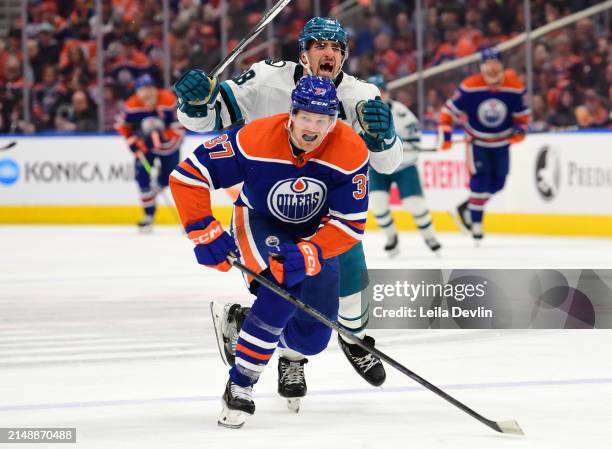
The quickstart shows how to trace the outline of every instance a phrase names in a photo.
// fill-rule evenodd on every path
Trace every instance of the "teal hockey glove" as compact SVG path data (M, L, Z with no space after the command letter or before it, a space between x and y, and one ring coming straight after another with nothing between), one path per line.
M178 99L178 109L190 117L198 118L207 116L208 111L207 105L214 102L219 90L219 87L217 78L210 79L205 71L198 69L192 69L182 74L173 87Z
M372 151L382 151L388 149L394 144L396 137L392 114L389 106L380 99L380 96L373 100L361 101L356 106L358 120L364 132L362 136L368 147Z

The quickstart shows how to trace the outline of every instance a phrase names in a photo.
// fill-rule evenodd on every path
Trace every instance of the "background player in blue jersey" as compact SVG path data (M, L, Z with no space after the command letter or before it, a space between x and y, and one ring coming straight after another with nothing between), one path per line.
M184 126L193 131L203 132L221 128L242 119L248 123L256 119L284 112L290 102L290 95L298 80L305 74L320 76L333 80L339 100L339 119L353 127L363 138L369 150L371 166L381 173L392 173L402 161L402 140L396 136L392 115L387 105L379 99L380 93L376 86L354 77L341 70L349 52L346 32L336 18L314 17L307 22L299 36L300 63L288 61L261 61L254 64L239 77L219 83L201 70L191 70L184 73L174 86L179 99L178 118ZM339 324L372 346L376 345L374 339L366 334L369 314L368 301L362 298L361 293L367 285L367 268L362 244L358 243L340 257L340 309ZM385 371L381 362L371 354L339 336L338 341L345 355L355 370L372 385L379 386L385 381ZM365 100L361 120L358 116L356 105ZM247 310L237 310L237 316L244 315Z
M167 187L170 173L179 162L179 152L184 132L176 117L176 97L171 91L157 88L153 79L149 74L144 74L137 79L135 85L136 93L128 98L118 118L115 128L125 138L130 150L135 154L135 177L139 187L144 216L138 225L141 232L149 232L152 228L156 207L156 198L161 189ZM152 180L151 172L156 176Z
M481 52L481 73L466 78L452 98L447 101L440 114L439 138L440 150L450 149L453 123L461 117L465 115L464 129L468 136L467 161L470 177L470 198L458 207L459 220L477 242L483 238L483 218L485 206L490 197L503 188L509 169L509 145L523 140L528 126L530 111L524 101L525 89L522 81L514 71L504 69L500 51L495 48L487 48Z
M394 118L394 123L398 137L403 140L404 148L404 155L402 164L392 174L381 174L372 168L369 173L370 189L370 207L378 224L386 235L387 241L384 249L390 257L399 254L399 239L389 205L389 192L393 183L397 185L400 195L402 206L410 212L426 244L432 251L437 252L441 247L434 233L431 214L427 205L422 189L417 165L418 149L421 133L419 122L415 115L402 103L392 100L387 88L387 83L382 75L369 77L368 81L380 88L382 100L389 106Z
M339 277L337 256L346 252L361 240L367 215L368 198L367 191L368 152L364 142L352 128L337 120L339 104L334 86L330 79L308 76L300 80L291 94L291 112L257 120L224 132L209 133L205 141L172 172L170 184L185 230L195 246L195 254L199 263L224 271L231 268L226 259L228 253L239 254L242 263L280 285L334 321L338 317ZM218 424L229 427L242 427L248 414L255 412L252 389L278 345L284 350L279 357L279 394L292 400L290 407L297 411L300 398L307 394L304 373L305 355L316 355L325 349L331 336L331 329L302 312L270 290L246 277L249 288L256 298L249 313L242 317L234 343L233 364L223 397L223 409ZM234 207L230 237L212 215L209 189L226 188L244 182ZM225 307L213 303L217 336L221 339Z

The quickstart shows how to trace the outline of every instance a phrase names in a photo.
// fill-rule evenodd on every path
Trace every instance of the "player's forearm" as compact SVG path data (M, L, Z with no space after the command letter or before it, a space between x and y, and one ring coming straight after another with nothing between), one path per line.
M328 259L342 254L350 249L362 240L363 232L365 227L365 223L342 221L336 219L332 219L325 224L322 228L320 228L310 240L321 248L324 259Z
M209 109L209 112L206 117L189 117L184 113L177 109L177 116L180 123L186 128L191 131L196 132L206 132L215 130L216 116L217 113L215 109Z
M370 165L378 172L382 174L392 174L399 166L403 159L403 145L401 139L396 138L394 143L388 150L377 152L369 151Z
M189 177L185 172L180 170L180 164L172 173L169 180L169 186L182 222L184 228L187 229L194 223L201 222L204 218L212 215L211 202L209 188L205 181L201 179L194 179L194 177Z

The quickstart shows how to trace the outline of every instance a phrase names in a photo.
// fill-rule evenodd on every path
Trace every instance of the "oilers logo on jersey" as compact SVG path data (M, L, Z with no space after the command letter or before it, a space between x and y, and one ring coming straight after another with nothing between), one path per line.
M295 178L280 180L270 189L267 200L270 211L275 217L284 222L297 223L302 223L307 221L319 213L327 197L327 189L324 183L316 179L308 177Z
M491 98L484 101L479 105L477 110L478 118L483 125L490 127L496 127L502 124L507 117L508 109L504 102L496 98Z

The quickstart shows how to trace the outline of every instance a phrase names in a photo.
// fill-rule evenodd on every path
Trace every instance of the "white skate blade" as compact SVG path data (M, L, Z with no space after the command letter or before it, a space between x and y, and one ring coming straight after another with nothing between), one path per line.
M398 249L397 247L392 250L385 250L385 252L387 255L387 257L391 259L397 257L400 253L399 247Z
M287 398L287 405L288 409L296 413L298 413L300 408L300 398L298 397L296 398Z
M246 421L247 417L247 413L243 411L230 409L223 403L223 408L221 413L218 419L218 425L227 428L238 429L242 427Z
M223 343L222 324L223 326L222 320L225 304L212 301L210 303L211 314L213 322L213 327L215 332L217 344L220 356L223 362L226 366L230 366L226 359L224 351Z
M144 226L138 227L139 234L145 235L150 234L153 232L153 228L152 225L148 225L150 226Z

